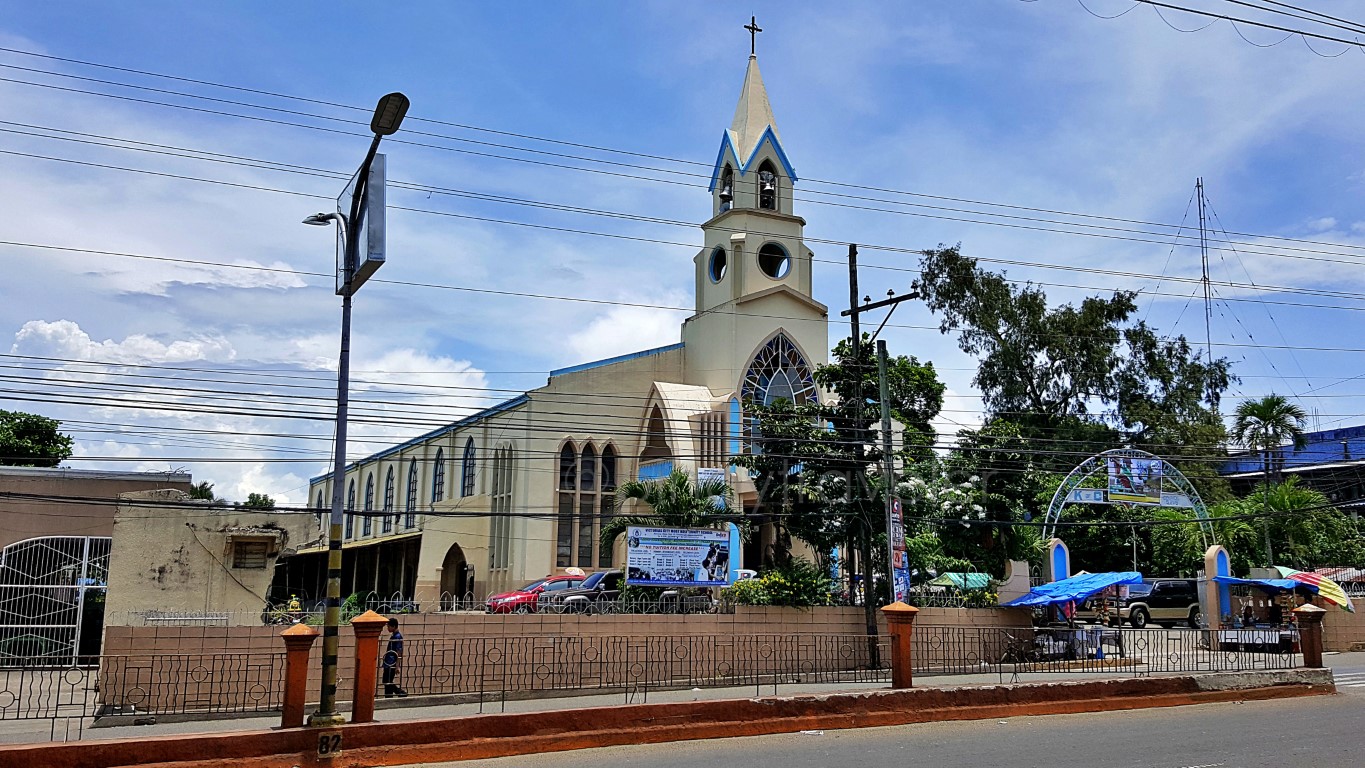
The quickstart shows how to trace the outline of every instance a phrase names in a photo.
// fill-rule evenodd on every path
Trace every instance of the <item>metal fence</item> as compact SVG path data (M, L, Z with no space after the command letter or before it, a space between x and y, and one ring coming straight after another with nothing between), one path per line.
M777 692L781 685L824 683L868 683L889 680L889 639L859 635L700 635L668 637L623 637L619 636L436 638L407 641L398 683L409 695L472 694L480 701L503 702L518 695L563 692L567 695L598 692L623 694L627 700L646 700L651 690L753 686L756 692ZM381 681L377 692L385 692Z
M697 688L749 688L756 695L781 693L784 687L818 684L850 686L880 685L889 679L889 637L833 634L784 634L660 636L583 635L572 636L430 637L408 639L396 683L412 696L461 695L480 706L535 696L620 695L628 702L647 701L651 691ZM1286 669L1296 666L1293 633L1276 630L1129 629L1049 627L975 627L920 625L913 628L913 670L918 678L947 675L1014 681L1022 674L1102 673L1111 677L1170 673ZM278 711L282 705L285 656L280 651L87 657L82 666L0 668L0 721L50 720L52 738L78 738L93 718L120 716L247 714Z
M1296 666L1295 634L1274 630L1245 630L1143 629L1046 627L956 627L916 626L912 642L913 667L916 673L943 674L994 674L1002 680L1026 673L1106 673L1112 675L1146 676L1155 673L1178 673L1286 669Z
M20 667L0 669L0 721L51 720L51 739L79 738L88 724L96 718L123 715L138 718L165 715L202 715L269 712L281 710L284 680L284 653L236 653L125 655L81 658L79 664L65 667Z

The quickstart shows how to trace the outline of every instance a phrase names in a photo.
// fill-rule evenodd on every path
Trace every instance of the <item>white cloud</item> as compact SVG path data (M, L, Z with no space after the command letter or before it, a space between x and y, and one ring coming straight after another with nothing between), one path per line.
M1309 221L1307 224L1308 230L1320 232L1335 229L1337 225L1337 220L1333 217L1322 217Z
M25 323L16 334L10 354L80 360L88 360L116 363L183 362L199 360L231 360L236 356L231 344L222 337L205 337L164 342L142 334L134 334L120 341L109 339L96 342L74 322L67 320L49 321L33 320Z
M679 342L680 319L679 312L646 307L618 306L602 311L580 330L569 335L568 346L577 362L589 362ZM668 294L656 301L642 302L670 306L684 305L689 300L677 294Z

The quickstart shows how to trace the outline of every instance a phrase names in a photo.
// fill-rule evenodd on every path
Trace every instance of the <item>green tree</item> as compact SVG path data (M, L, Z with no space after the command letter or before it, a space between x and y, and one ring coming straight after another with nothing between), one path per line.
M73 454L73 437L60 433L60 421L38 415L21 412L0 410L0 465L11 466L55 467Z
M204 500L214 502L221 500L215 494L213 483L206 481L192 484L189 494L192 499Z
M1290 441L1297 450L1305 446L1304 429L1307 417L1303 409L1282 396L1273 393L1258 400L1246 400L1237 407L1233 428L1233 436L1239 444L1251 451L1260 451L1263 476L1262 491L1270 489L1272 469L1272 451ZM1271 537L1269 519L1263 519L1263 530L1265 541L1265 565L1270 566L1274 564L1274 551ZM1269 495L1263 495L1263 500L1269 500Z
M974 384L981 390L988 423L1003 418L1014 424L1029 446L1036 469L1065 472L1086 456L1125 445L1151 450L1191 473L1203 496L1226 497L1215 474L1201 469L1211 452L1223 445L1218 407L1223 393L1234 380L1227 359L1207 360L1182 337L1167 338L1136 317L1136 292L1116 291L1108 296L1089 296L1076 305L1049 306L1046 294L1035 285L1010 283L1004 276L978 267L976 260L962 256L956 247L942 247L924 253L915 289L939 318L941 333L957 333L960 350L979 358Z
M275 502L273 498L264 493L249 493L247 500L241 504L242 507L255 509L270 510L275 508Z
M884 495L889 484L884 475L880 435L880 393L877 362L870 338L865 334L855 353L852 339L841 340L833 350L831 363L818 367L813 376L818 384L836 396L825 403L794 404L780 400L771 404L745 403L746 412L757 423L750 451L731 460L749 471L759 491L760 510L781 519L788 531L824 553L841 544L859 555L866 586L864 605L870 634L875 634L877 602L885 597L883 589L875 589L877 567L885 574L886 523ZM944 389L932 365L899 355L887 361L888 405L893 418L904 429L904 446L896 462L901 467L929 458L935 435L930 423L941 410Z
M666 479L655 481L631 481L621 484L616 491L618 510L628 501L635 500L650 508L649 514L616 515L603 522L600 533L600 545L607 550L613 547L617 538L632 526L649 526L683 528L713 528L717 521L715 516L724 513L732 505L733 491L727 483L715 480L694 483L687 473L675 470Z

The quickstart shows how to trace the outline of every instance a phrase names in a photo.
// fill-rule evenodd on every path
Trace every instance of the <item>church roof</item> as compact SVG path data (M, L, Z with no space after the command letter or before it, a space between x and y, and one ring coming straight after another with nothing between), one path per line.
M732 144L735 148L737 156L742 159L748 157L758 145L767 129L771 129L774 139L780 142L780 137L758 65L756 56L750 55L740 98L729 131Z
M794 169L782 148L773 113L755 56L751 55L748 62L744 82L731 127L724 132L708 191L714 191L725 161L727 146L739 164L738 172L742 175L747 174L764 142L770 143L784 171L793 182L798 180Z

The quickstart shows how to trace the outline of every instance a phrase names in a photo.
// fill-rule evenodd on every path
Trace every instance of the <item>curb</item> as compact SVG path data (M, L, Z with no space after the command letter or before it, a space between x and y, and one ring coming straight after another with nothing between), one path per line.
M1274 699L1335 693L1330 669L1208 674L1192 676L989 686L887 690L853 693L613 706L546 712L498 714L343 726L333 730L294 729L85 741L73 743L0 746L0 766L43 766L47 768L210 768L230 762L243 768L292 768L299 765L350 768L497 757L608 746L785 733L807 730L886 726L928 722L1124 710L1218 702ZM341 735L342 751L329 758L317 757L319 737Z

